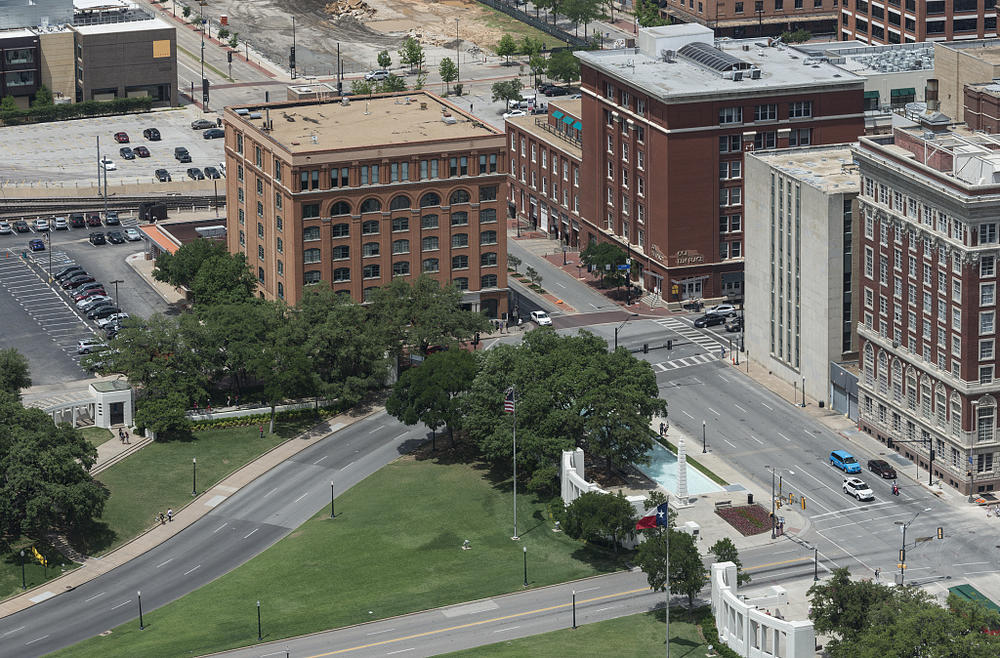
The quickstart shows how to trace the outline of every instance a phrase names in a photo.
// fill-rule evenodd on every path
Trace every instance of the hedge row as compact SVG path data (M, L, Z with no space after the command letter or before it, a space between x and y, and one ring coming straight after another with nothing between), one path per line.
M0 111L0 121L5 125L21 125L96 116L105 116L144 112L148 112L152 106L152 97L131 97L129 98L118 98L108 101L88 101L77 103L57 104L31 108Z
M192 430L196 431L212 429L239 427L257 425L270 422L270 413L264 413L245 416L196 421L192 423ZM275 418L281 421L297 420L303 418L326 418L339 414L340 410L334 406L325 407L289 410L276 413Z

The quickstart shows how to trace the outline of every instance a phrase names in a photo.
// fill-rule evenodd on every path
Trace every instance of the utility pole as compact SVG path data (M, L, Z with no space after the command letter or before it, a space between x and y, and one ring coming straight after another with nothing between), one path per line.
M459 19L457 18L455 19L456 25L456 84L460 83L460 50L459 27Z

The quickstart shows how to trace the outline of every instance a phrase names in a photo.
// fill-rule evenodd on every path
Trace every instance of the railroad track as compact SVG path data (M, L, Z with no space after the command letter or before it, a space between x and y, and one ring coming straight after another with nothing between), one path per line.
M71 213L104 210L106 201L101 197L78 198L62 197L49 197L45 198L6 199L0 200L0 218L5 220L30 219L55 215L65 215ZM213 207L216 201L220 207L225 207L225 195L202 195L164 194L162 195L126 196L109 197L106 206L108 210L125 211L137 211L140 203L161 203L166 205L168 209L175 209L197 207Z

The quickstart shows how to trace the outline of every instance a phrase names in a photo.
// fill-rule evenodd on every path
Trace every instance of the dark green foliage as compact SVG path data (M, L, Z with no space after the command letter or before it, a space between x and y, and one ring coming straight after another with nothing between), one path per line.
M742 570L742 564L739 558L737 548L730 538L724 537L716 542L709 550L715 557L717 562L733 562L737 567L737 581L740 586L751 582L751 576Z
M0 349L0 390L18 396L21 390L31 386L30 370L27 358L14 348Z
M461 397L471 386L476 373L476 358L471 352L456 347L429 355L419 367L410 368L402 373L386 403L387 412L409 426L421 422L433 431L442 426L447 427L453 440L454 428L458 425L461 415Z
M588 266L593 268L597 275L601 277L603 286L622 286L626 281L625 271L618 269L619 265L625 265L627 256L624 249L610 242L596 242L588 245L580 254L581 262Z
M137 97L119 98L108 101L86 101L78 103L72 103L45 105L24 109L17 109L13 104L13 97L10 105L6 105L6 99L0 103L0 123L10 126L72 119L95 116L108 116L144 112L148 112L152 105L152 97Z
M564 529L570 536L598 542L610 539L617 553L621 541L635 536L635 519L633 506L620 491L616 495L594 492L583 493L566 508Z

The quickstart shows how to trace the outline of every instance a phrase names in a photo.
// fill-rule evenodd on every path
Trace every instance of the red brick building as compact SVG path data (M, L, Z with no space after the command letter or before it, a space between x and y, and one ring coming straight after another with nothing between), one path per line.
M996 12L993 0L890 0L886 3L869 0L854 0L854 2L844 1L840 11L838 25L839 39L845 41L857 39L873 45L930 41L947 41L965 39L973 39L996 36Z
M580 52L583 99L581 117L583 142L587 147L581 170L581 240L614 240L631 251L633 276L645 289L661 293L664 299L741 296L743 273L743 151L854 141L864 130L863 79L844 70L783 47L762 47L753 41L714 41L711 30L686 24L640 30L637 49Z
M963 115L969 130L978 130L993 134L1000 132L1000 84L991 82L982 84L966 85L964 89L964 108Z
M297 303L305 285L323 283L365 301L372 290L398 276L412 278L423 272L463 289L466 306L498 318L507 312L506 234L503 228L504 200L508 197L506 141L504 134L428 92L413 92L347 101L286 102L225 108L228 249L245 253L264 297Z
M836 26L840 0L735 0L731 2L718 2L714 0L666 0L660 11L661 15L668 16L684 23L698 23L714 29L717 35L739 38L766 35L776 36L785 31L803 29L815 33L832 33Z
M997 378L997 267L1000 254L1000 139L963 127L915 126L895 129L891 137L862 138L854 151L861 175L858 240L858 338L862 375L859 381L860 427L924 469L931 468L933 477L966 493L994 491L999 484L997 423L1000 382Z

